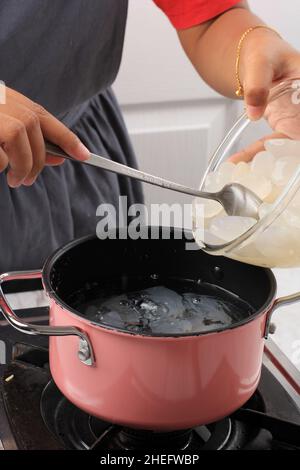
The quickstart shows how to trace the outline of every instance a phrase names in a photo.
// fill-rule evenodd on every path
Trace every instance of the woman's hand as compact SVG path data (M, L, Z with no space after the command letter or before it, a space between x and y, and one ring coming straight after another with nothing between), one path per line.
M58 145L70 155L79 160L83 160L87 159L89 155L89 151L80 141L76 135L43 108L29 99L12 89L6 88L6 104L0 104L0 172L8 168L7 176L7 180L10 187L15 188L21 185L29 186L33 184L39 174L45 165L57 165L63 163L64 159L57 157L46 155L45 151L44 138Z
M281 133L272 133L274 134L267 135L232 155L231 156L228 160L234 163L237 163L241 161L248 162L252 160L256 154L260 152L265 150L264 143L265 141L273 139L285 139L288 137L287 136Z
M229 160L235 163L242 161L250 161L259 152L264 150L264 141L276 138L291 138L300 140L300 104L292 103L291 95L287 94L267 105L270 89L279 82L300 76L300 54L274 32L263 29L258 29L251 32L247 37L243 46L241 57L241 77L243 85L246 111L250 119L257 120L264 116L275 132L262 138L231 156Z
M300 76L300 53L294 49L287 42L282 39L273 31L263 28L252 30L245 39L241 50L240 73L240 77L244 90L244 98L247 113L250 119L256 120L262 117L265 112L268 100L270 89L278 83L288 79L295 78ZM290 104L290 97L287 97L286 102L278 101L276 102L281 104L279 109L275 101L267 110L266 116L273 129L278 132L286 132L286 129L279 129L280 125L280 118L286 114ZM295 106L294 104L293 114L295 111ZM300 116L300 106L298 106L299 112Z

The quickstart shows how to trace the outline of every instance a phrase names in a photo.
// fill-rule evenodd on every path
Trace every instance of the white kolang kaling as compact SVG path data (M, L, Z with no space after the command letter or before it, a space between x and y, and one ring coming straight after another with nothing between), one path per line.
M258 152L250 163L240 162L236 164L228 161L222 163L216 171L209 174L205 181L205 190L213 192L220 190L223 186L232 182L237 182L250 189L262 199L263 203L260 208L259 213L260 220L272 209L272 205L285 188L289 181L300 165L300 142L287 139L275 139L264 142L265 151ZM271 267L285 267L300 266L300 189L279 217L265 230L252 236L247 243L227 254L231 258L257 265ZM197 237L198 244L207 243L222 244L231 241L244 233L256 223L255 219L246 217L228 216L218 202L207 200L197 199L194 203L194 207L200 206L204 207L204 238ZM196 227L198 222L196 214L194 214L194 222ZM199 226L203 223L199 218Z

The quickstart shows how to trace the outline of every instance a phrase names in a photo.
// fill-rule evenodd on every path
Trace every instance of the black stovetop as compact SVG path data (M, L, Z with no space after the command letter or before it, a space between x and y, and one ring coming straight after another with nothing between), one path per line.
M157 433L124 428L92 417L77 408L64 397L52 381L48 363L48 346L46 338L27 336L17 332L0 320L0 346L3 354L3 340L6 347L6 364L0 365L0 442L4 450L17 449L33 450L38 449L48 450L69 449L92 449L104 452L122 449L171 452L183 450L187 453L197 453L201 450L221 449L258 450L300 450L300 411L291 397L267 368L263 366L261 381L256 392L246 405L232 415L216 423L190 430L178 431L171 433ZM19 311L18 315L30 318L37 323L47 323L48 312L46 308Z

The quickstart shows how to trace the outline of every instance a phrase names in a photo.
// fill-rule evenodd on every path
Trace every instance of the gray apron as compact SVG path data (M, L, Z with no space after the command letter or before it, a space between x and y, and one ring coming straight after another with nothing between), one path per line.
M118 105L110 87L116 76L121 58L127 12L127 0L0 0L0 78L10 87L17 90L42 105L72 129L90 150L131 166L135 166L135 159ZM9 188L4 174L0 174L0 272L8 270L40 268L48 255L61 245L73 239L96 231L96 209L100 203L111 203L118 207L118 196L123 195L128 197L128 204L142 202L141 186L137 182L104 171L68 161L59 167L46 167L32 187Z

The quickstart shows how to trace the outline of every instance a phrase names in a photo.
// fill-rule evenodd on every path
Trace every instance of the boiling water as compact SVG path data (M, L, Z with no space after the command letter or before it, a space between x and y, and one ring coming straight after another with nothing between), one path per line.
M251 315L254 310L249 304L233 294L214 285L205 283L180 279L161 279L157 276L151 275L149 279L139 280L139 285L150 286L128 292L115 292L115 286L110 293L107 287L103 291L87 301L79 301L75 302L76 309L87 318L94 322L140 334L184 334L209 331L229 326Z

